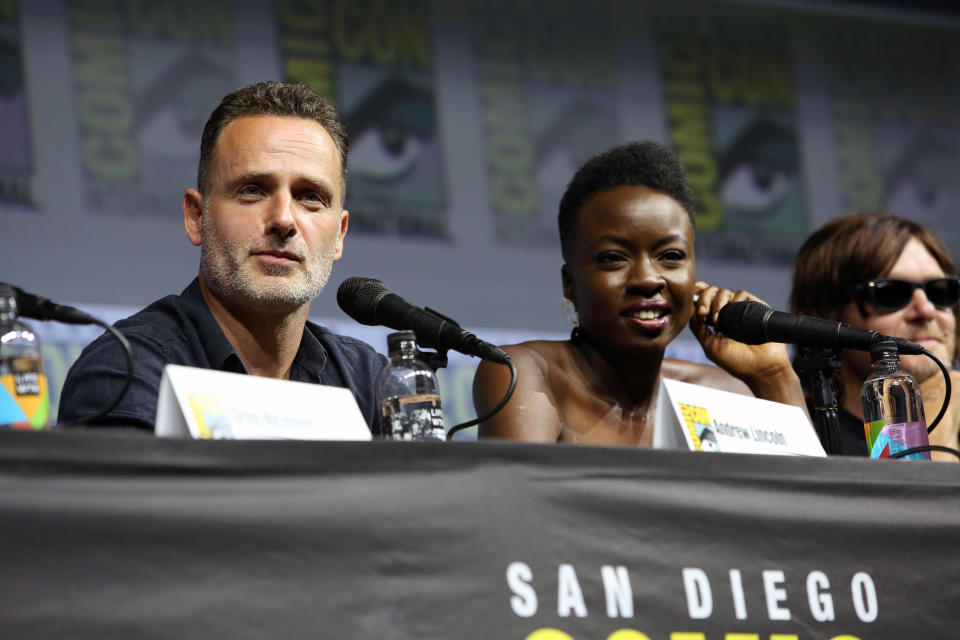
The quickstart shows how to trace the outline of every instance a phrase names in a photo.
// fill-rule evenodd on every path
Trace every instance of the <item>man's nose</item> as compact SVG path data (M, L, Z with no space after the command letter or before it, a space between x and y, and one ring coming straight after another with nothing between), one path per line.
M934 318L937 310L935 305L929 300L923 288L917 287L913 292L912 297L908 306L910 315L909 317L924 321Z
M297 230L296 225L296 218L293 209L295 202L289 195L277 193L272 197L267 207L265 223L267 235L275 235L282 239L285 239L296 235Z

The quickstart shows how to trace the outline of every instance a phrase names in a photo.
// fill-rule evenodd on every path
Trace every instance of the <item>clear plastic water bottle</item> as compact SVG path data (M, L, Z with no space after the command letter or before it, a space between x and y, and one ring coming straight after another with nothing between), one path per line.
M443 422L438 382L435 374L429 366L417 358L416 337L414 331L402 331L389 334L387 338L390 361L378 376L376 383L377 397L382 416L383 434L386 439L401 440L444 440L446 434Z
M901 369L896 343L888 341L873 345L870 351L873 367L872 373L864 382L861 393L868 454L874 458L883 458L910 448L929 445L920 387L911 375ZM930 451L907 455L907 459L930 460Z
M43 369L40 344L32 330L18 319L15 291L9 286L0 284L0 428L43 429L49 424L49 398L47 381Z

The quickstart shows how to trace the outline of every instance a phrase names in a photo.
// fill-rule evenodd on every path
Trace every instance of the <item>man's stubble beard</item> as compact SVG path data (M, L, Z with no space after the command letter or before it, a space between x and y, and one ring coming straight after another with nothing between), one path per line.
M267 241L261 246L242 246L223 237L214 231L205 206L202 217L201 268L210 287L232 299L236 299L263 306L298 308L308 303L320 294L328 281L332 268L335 246L317 256L310 256L305 248L297 247L296 253L304 256L304 261L292 267L255 265L247 259L253 250L292 250L291 243L279 240ZM285 278L270 285L257 283L253 271L269 276L280 277L292 270L299 271L296 278Z
M913 355L911 356L900 356L901 368L911 374L918 383L923 382L935 376L942 376L942 372L933 360L925 355ZM934 355L941 359L944 364L948 369L952 368L952 357L933 351Z

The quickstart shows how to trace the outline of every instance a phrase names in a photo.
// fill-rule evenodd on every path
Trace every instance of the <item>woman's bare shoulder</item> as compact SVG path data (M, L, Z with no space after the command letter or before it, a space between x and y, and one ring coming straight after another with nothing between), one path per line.
M502 347L515 362L519 360L534 363L543 368L560 363L570 358L570 343L566 341L533 340L512 345L506 345Z
M479 433L481 437L505 438L532 441L556 442L563 431L556 398L558 378L555 372L561 369L564 356L564 342L533 341L501 347L510 357L517 370L516 388L509 402L496 414L481 424ZM475 375L473 388L474 404L478 414L486 414L500 401L507 389L510 376L506 367L484 361L478 367Z
M665 358L661 370L664 377L680 381L747 395L753 395L748 386L742 381L727 372L720 367L681 360Z
M519 388L534 391L545 392L550 396L568 387L571 374L573 370L571 344L566 341L535 340L501 347L510 357L517 370ZM490 376L507 378L506 368L484 362L478 368L478 374L483 380Z
M553 378L553 374L563 367L565 361L569 360L569 343L558 341L535 340L516 344L501 346L516 367L520 384L529 387L537 387L545 385L547 380ZM478 379L484 386L488 379L507 378L506 369L499 365L484 361L478 366L475 384Z

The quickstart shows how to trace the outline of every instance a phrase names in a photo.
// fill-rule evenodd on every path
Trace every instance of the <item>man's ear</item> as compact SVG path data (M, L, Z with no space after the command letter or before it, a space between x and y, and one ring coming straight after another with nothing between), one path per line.
M564 297L572 302L576 307L576 299L574 291L574 284L573 279L567 264L564 264L561 268L562 285Z
M340 228L338 238L336 245L336 251L334 255L334 261L338 261L342 257L344 240L348 228L349 212L344 208L341 215Z
M184 195L183 206L184 224L187 237L194 246L201 246L202 235L203 197L196 189L187 189Z

